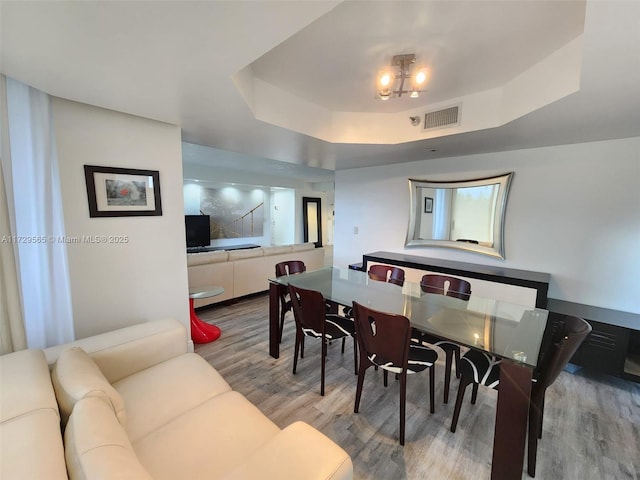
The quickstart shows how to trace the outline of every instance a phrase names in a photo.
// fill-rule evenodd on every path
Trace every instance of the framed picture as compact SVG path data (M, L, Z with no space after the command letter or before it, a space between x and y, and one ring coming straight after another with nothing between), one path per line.
M84 168L89 207L90 217L150 216L157 216L162 215L161 199L159 177L159 171L85 165Z
M433 198L429 197L425 197L424 200L424 213L432 213L433 211Z

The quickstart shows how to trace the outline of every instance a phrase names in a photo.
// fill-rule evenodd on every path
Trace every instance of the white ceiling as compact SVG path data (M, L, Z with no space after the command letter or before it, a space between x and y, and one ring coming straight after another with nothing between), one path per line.
M277 46L251 64L255 76L329 110L348 112L394 112L439 102L501 86L581 34L584 23L585 2L491 2L465 1L395 2L376 1L372 2L345 2ZM393 54L416 53L417 65L426 65L432 72L427 94L418 99L403 98L392 101L375 100L374 78L377 70L388 65Z
M272 168L278 160L292 173L301 165L300 175L309 175L313 166L333 170L434 158L640 135L640 2L611 0L563 1L371 1L325 2L324 1L153 2L0 2L1 70L6 74L56 96L180 125L184 141L234 152L235 165L246 164L249 169ZM411 125L405 112L423 112L436 104L493 91L493 98L508 98L500 88L544 62L572 41L580 58L569 63L577 69L576 87L519 110L510 104L538 96L563 82L549 69L505 105L494 107L520 111L510 118L485 126L428 134ZM397 99L382 102L374 98L373 74L397 53L413 53L433 71L427 93L410 103ZM365 135L371 118L387 126L396 139L380 144L343 136L339 143L320 139L340 135L333 122L345 112L358 112L360 121L351 124ZM494 117L492 104L487 102L486 117Z

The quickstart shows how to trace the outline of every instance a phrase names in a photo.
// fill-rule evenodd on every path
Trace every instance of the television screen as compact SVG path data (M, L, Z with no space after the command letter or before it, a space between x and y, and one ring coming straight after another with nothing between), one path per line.
M186 239L186 247L193 247L210 246L210 215L185 215Z

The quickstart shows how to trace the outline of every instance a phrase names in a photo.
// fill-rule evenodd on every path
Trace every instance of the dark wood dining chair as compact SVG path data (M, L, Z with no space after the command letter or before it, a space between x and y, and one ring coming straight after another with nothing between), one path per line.
M404 286L405 276L405 272L402 268L385 265L380 265L376 264L371 266L368 271L368 276L371 280L391 283L400 286ZM348 318L353 318L353 309L349 306L345 306L342 314Z
M400 382L400 416L399 443L404 446L405 440L406 383L407 375L429 369L430 395L430 412L434 414L434 370L437 357L437 352L431 348L420 345L412 345L411 340L412 328L409 319L405 316L377 311L354 302L353 307L355 316L356 334L360 351L360 361L355 402L354 413L358 413L366 370L372 366L377 366L386 372L398 374Z
M471 295L471 285L468 281L454 277L444 275L432 274L427 274L422 277L420 284L421 290L426 293L439 294L468 301ZM456 377L459 377L459 366L461 350L459 345L450 341L446 341L432 335L426 333L422 333L420 341L424 343L438 346L444 351L445 356L444 397L443 402L447 405L449 396L451 374L453 361L455 358Z
M289 284L288 288L296 325L296 335L294 353L293 374L296 374L298 355L300 353L300 358L304 358L304 340L306 336L321 339L321 396L324 396L325 384L325 361L327 353L327 345L330 341L352 337L354 341L354 369L357 370L357 343L355 337L355 326L354 321L333 313L327 313L325 299L319 291L304 289ZM342 352L344 354L344 342Z
M545 398L546 390L556 379L579 347L592 330L591 325L583 319L567 315L561 323L550 343L549 347L541 353L538 367L534 370L529 409L528 444L528 472L531 477L535 477L537 450L537 441L541 438ZM476 402L478 385L482 384L495 389L499 388L500 366L500 360L485 353L474 350L470 350L461 357L461 378L452 420L451 431L455 432L466 388L469 384L473 385L471 404Z
M379 265L372 265L368 271L368 275L370 279L391 283L396 285L403 286L405 278L405 274L404 270L398 267L383 265Z
M306 267L303 261L297 260L293 260L289 261L285 261L275 264L275 273L276 277L301 273L306 272ZM279 339L279 343L281 343L282 339L284 323L284 319L287 312L291 311L292 307L288 291L283 289L279 295L280 303L280 316Z

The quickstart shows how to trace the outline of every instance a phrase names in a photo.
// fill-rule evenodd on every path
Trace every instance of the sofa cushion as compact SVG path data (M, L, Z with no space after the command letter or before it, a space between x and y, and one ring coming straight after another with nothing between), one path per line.
M217 251L207 252L187 254L187 265L189 266L206 264L211 263L218 263L227 261L229 256L229 252L224 250Z
M304 243L294 244L292 246L292 251L296 252L301 251L311 250L315 248L315 244L310 242L306 242L308 243Z
M111 408L99 398L89 397L78 401L71 415L64 435L65 443L65 457L70 480L107 480L111 479L126 480L143 480L152 478L138 460L125 431Z
M323 434L306 423L298 421L288 426L264 446L256 451L251 453L239 467L226 477L226 480L244 480L248 479L277 480L285 478L311 480L347 480L353 478L353 466L349 455L339 446Z
M172 318L166 318L133 325L78 340L68 344L48 348L44 350L49 365L53 366L61 352L71 347L79 347L86 351L110 383L117 381L133 373L187 352L187 330L184 324Z
M55 416L59 418L58 407L51 383L50 372L42 350L24 350L0 356L0 391L1 395L0 410L0 421L5 421L38 409L50 409Z
M264 255L264 256L282 254L289 253L293 250L291 245L285 245L283 246L271 246L263 247Z
M234 250L229 252L229 261L246 258L258 257L264 255L264 251L263 248L252 248L248 249L242 249Z
M229 392L231 388L218 372L201 357L193 353L187 353L139 372L113 384L114 388L121 394L126 406L127 416L126 430L131 441L134 442L185 412L222 393Z
M17 479L45 479L49 480L68 479L64 459L64 453L58 412L50 409L28 411L18 417L0 423L0 479L6 480Z
M217 396L171 421L133 444L134 449L140 461L155 480L167 480L204 478L211 480L223 478L246 460L249 453L259 448L280 432L280 429L239 393L232 391Z
M0 356L0 479L49 479L54 480L67 478L62 440L60 432L60 416L53 388L51 384L50 372L43 352L39 350L24 350Z
M112 408L121 424L125 425L125 408L123 398L106 379L98 367L85 351L78 347L71 347L60 354L51 375L63 422L66 423L76 403L81 399L87 397L95 397L99 398Z

